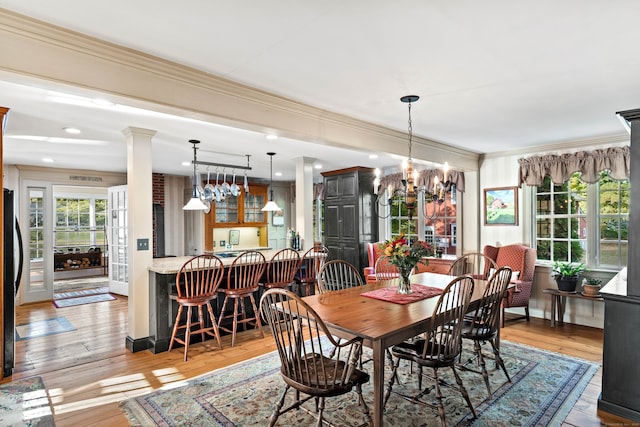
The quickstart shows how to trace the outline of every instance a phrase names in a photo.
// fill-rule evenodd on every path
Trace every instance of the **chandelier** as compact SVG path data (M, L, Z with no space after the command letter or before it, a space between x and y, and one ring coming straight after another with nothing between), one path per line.
M392 198L397 195L401 195L406 208L409 221L411 222L415 214L417 207L417 202L419 194L424 194L427 202L433 202L432 214L428 213L427 205L423 210L425 218L435 219L438 212L438 206L445 202L446 193L450 190L451 185L448 179L449 166L446 161L443 166L443 180L441 181L436 174L434 178L434 184L432 188L428 188L416 185L418 180L419 174L418 170L414 169L412 154L413 131L412 127L411 108L413 103L419 100L419 96L415 95L408 95L400 98L401 101L408 104L408 157L406 163L402 167L402 180L401 180L404 190L394 189L392 194L388 194L388 198L387 202L382 201L378 198L376 206L390 206ZM376 177L374 181L374 191L377 195L380 183L380 171L376 169ZM388 217L390 213L383 217L384 218Z

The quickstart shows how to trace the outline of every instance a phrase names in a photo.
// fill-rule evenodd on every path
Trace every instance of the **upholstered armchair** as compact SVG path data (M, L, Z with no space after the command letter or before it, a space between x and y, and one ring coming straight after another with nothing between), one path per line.
M487 245L484 248L484 254L495 261L497 268L508 266L512 269L513 273L511 282L515 286L510 286L502 303L502 326L504 326L505 319L504 312L505 308L523 307L525 311L524 317L529 321L529 301L533 285L534 273L537 253L536 249L523 245L517 244L505 245L507 246L498 247Z
M378 258L383 254L384 250L381 246L381 242L376 242L372 243L367 243L367 250L369 265L364 268L364 277L367 283L376 283L375 269L375 265Z

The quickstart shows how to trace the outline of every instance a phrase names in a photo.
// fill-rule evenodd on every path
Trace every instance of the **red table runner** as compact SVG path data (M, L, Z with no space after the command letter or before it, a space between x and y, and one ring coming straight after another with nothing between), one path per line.
M417 284L412 284L412 294L397 294L397 287L388 287L362 293L361 296L387 301L399 304L406 304L429 298L440 295L443 289Z

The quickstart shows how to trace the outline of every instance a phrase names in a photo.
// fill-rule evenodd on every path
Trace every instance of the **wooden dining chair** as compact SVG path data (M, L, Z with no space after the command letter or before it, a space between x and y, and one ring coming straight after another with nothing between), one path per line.
M397 394L408 401L437 409L443 426L447 426L441 385L452 388L456 388L453 384L448 384L440 381L438 374L439 368L451 368L457 384L457 389L461 393L474 417L478 418L471 402L467 391L456 369L456 364L462 351L462 343L461 339L463 320L469 306L475 282L471 276L460 276L453 279L443 291L437 302L428 328L421 338L406 341L391 348L391 352L395 359L392 373L385 392L384 402L385 406L393 390L393 386L398 379L397 371L401 360L405 360L418 364L418 389L414 395ZM436 398L436 406L422 398L431 391L427 388L422 389L422 378L425 374L423 368L429 368L434 372L430 378L435 382Z
M475 279L479 279L483 280L488 278L490 269L497 269L495 262L490 258L481 253L470 253L461 256L454 261L449 270L448 274L454 276L470 275Z
M219 317L218 324L219 329L223 330L232 334L232 348L235 344L236 335L238 324L242 324L245 331L248 324L252 324L259 330L261 337L265 337L263 331L254 297L254 293L259 290L259 283L266 267L266 261L264 255L257 251L246 251L237 256L227 271L227 277L226 286L219 288L225 295L221 313ZM233 310L231 314L226 314L227 304L233 299ZM232 319L232 324L231 328L222 325L225 319ZM245 301L247 298L251 305L252 313L247 312Z
M478 308L465 316L462 332L462 338L473 341L475 357L460 365L462 369L482 374L490 399L492 395L486 365L482 350L482 344L488 341L493 349L493 358L498 366L503 370L509 383L511 380L500 354L497 338L500 325L501 304L511 280L512 270L508 267L504 267L497 270L489 279ZM480 372L469 366L477 360L481 368Z
M262 316L269 325L275 340L281 363L280 373L285 383L285 388L273 411L269 421L269 426L274 426L280 415L294 409L301 409L317 415L317 427L329 422L324 418L325 398L345 395L355 389L358 400L368 425L373 425L368 407L362 395L362 385L369 381L369 375L356 367L361 356L363 339L358 337L343 341L336 340L318 314L293 292L285 289L274 288L266 291L261 298L260 305ZM284 408L285 398L292 387L295 391L292 402ZM302 405L313 397L315 400L314 411Z
M386 281L396 279L399 277L399 272L398 267L391 262L391 258L383 255L377 258L374 268L375 276L377 282Z
M222 350L220 335L214 313L210 303L217 298L219 286L224 276L224 267L222 261L214 255L199 255L187 260L181 267L176 276L176 288L177 294L175 298L178 304L178 310L175 320L168 351L171 351L175 342L184 344L184 360L186 363L191 334L200 332L203 343L207 334L216 338L218 345ZM206 306L211 324L207 327L203 315L202 306ZM192 308L197 307L198 321L193 322ZM179 337L178 332L181 328L185 331L183 339ZM188 308L184 320L182 317L184 307ZM199 329L193 330L194 326Z
M317 284L318 276L319 272L324 265L328 258L329 254L328 248L322 245L318 246L314 246L305 252L301 259L300 267L296 276L296 285L298 294L307 296L312 294L311 289L315 291Z
M319 293L324 293L364 285L364 280L356 268L348 262L343 260L333 260L326 262L319 272L318 281L318 289Z
M267 289L278 287L279 288L288 288L295 284L295 277L300 265L300 256L298 252L290 248L285 248L275 253L267 264L267 273L266 280L264 284L264 288Z

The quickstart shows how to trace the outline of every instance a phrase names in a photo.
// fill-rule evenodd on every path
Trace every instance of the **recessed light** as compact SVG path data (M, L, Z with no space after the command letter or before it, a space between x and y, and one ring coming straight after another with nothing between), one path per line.
M49 163L53 163L54 161L53 159L49 158L42 158L42 162Z
M66 127L62 129L69 134L80 134L81 132L81 130L77 128L71 127Z
M266 138L266 139L270 140L274 140L278 139L278 136L276 135L270 134L265 136Z
M180 164L183 166L191 166L191 161L184 161Z
M324 167L320 164L315 164L314 167L316 169L321 169Z
M369 157L369 159L377 159L378 157L378 155L376 154L370 154Z
M277 176L281 176L283 175L282 172L275 172L274 175Z

